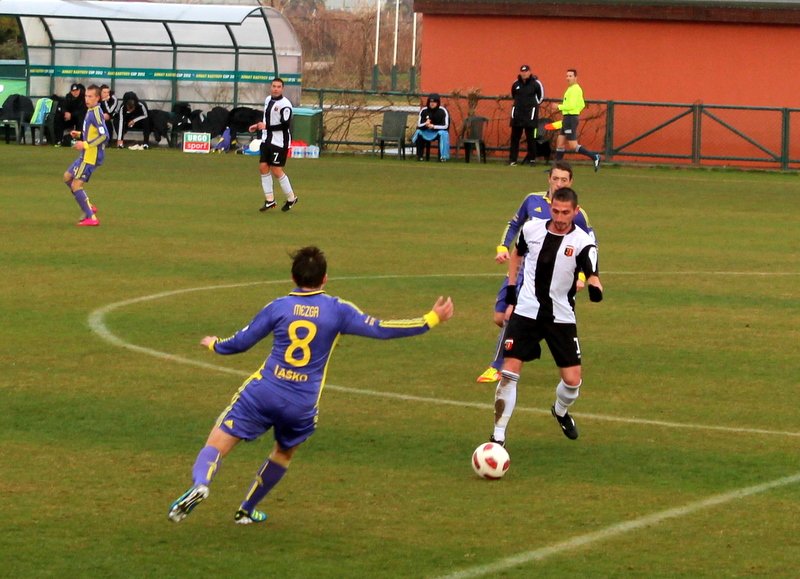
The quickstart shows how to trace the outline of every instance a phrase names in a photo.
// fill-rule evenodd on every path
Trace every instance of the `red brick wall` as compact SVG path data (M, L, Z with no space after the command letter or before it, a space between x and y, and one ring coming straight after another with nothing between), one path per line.
M483 95L507 94L521 63L528 63L543 82L549 98L561 98L566 87L565 68L577 68L586 99L689 103L699 100L709 104L789 107L800 108L800 67L797 63L800 27L790 26L673 22L652 22L592 19L554 20L527 17L451 16L424 15L421 48L421 91L446 93L456 89L480 88Z
M800 108L799 26L594 19L546 19L533 17L449 16L427 14L423 20L420 88L422 92L463 93L479 88L482 96L507 95L522 63L529 64L543 82L547 98L560 100L566 87L565 69L577 68L586 100L600 100L704 104ZM714 112L774 153L780 154L781 121L779 113ZM703 154L762 158L764 153L706 116L703 121ZM619 146L679 113L678 109L619 109L615 125L614 146ZM687 117L629 149L640 152L655 151L684 155L691 151L691 117ZM596 150L602 149L605 126L602 108L591 107L583 113L579 142ZM507 114L496 106L491 114L485 101L478 113L491 117L490 140L496 146L508 146ZM800 123L792 122L792 157L800 156Z

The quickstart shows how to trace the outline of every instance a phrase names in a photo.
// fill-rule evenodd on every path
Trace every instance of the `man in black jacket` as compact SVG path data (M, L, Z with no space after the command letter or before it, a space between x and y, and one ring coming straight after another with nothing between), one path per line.
M147 106L134 92L126 92L123 96L123 102L118 111L116 124L117 144L118 148L123 148L125 134L131 129L137 129L143 131L143 144L131 145L131 148L140 150L149 148L149 139L151 131L151 123Z
M522 164L535 164L535 141L539 107L544 98L544 89L541 82L531 71L529 65L522 65L516 82L512 85L511 94L514 100L511 116L511 136L509 165L516 166L519 150L519 143L524 131L527 144L527 152Z
M54 125L55 133L55 144L62 144L68 147L72 138L68 135L64 135L65 131L72 130L81 130L87 109L85 102L85 86L79 83L71 84L69 92L60 101L57 106L57 113Z
M418 162L424 160L423 155L426 143L439 139L439 157L441 162L446 162L450 158L449 128L450 122L449 113L445 107L441 106L441 98L439 94L431 93L428 98L425 106L419 111L416 130L411 140L416 144Z
M109 137L113 137L114 122L114 118L117 114L120 103L108 84L103 84L100 86L101 92L101 98L100 102L101 112L106 123L108 131L110 132Z

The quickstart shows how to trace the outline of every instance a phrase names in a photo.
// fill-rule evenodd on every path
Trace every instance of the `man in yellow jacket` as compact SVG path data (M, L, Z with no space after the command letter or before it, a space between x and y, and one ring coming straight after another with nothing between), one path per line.
M589 157L593 162L595 172L600 168L601 158L599 154L589 150L579 144L577 140L577 131L580 113L585 107L583 92L577 81L577 69L568 69L566 78L569 86L565 92L562 103L558 107L564 117L562 121L545 125L546 129L551 130L560 129L556 145L556 161L563 159L568 144L569 150Z

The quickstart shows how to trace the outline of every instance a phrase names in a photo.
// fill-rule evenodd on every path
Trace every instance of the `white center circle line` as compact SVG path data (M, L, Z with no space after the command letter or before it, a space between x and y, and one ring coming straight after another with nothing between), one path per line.
M711 496L704 499L611 525L593 532L575 536L563 541L442 576L447 579L463 579L493 575L501 571L525 565L619 536L623 534L659 524L665 521L691 515L699 511L800 482L800 472L793 475ZM286 280L265 281L206 286L162 292L109 304L91 312L88 318L89 327L102 339L114 346L168 361L247 378L250 373L192 359L133 344L120 338L108 329L105 319L110 312L136 304L194 292L223 290L260 285L287 284ZM725 427L589 414L580 414L581 418L672 428L708 430L742 434L774 435L800 437L800 432L775 431L762 429ZM412 402L420 402L488 410L494 409L492 404L443 399L326 385L327 389L353 394L389 398ZM432 274L428 275L390 275L331 278L331 281L451 277L499 277L498 274ZM745 272L672 272L668 274L744 275L767 276L775 273ZM517 407L518 411L546 414L550 412L540 409ZM631 272L615 272L619 275L644 275ZM799 275L785 271L783 275Z
M214 285L167 291L130 299L106 305L91 312L88 318L89 328L106 342L121 348L164 360L243 377L248 377L250 373L215 364L192 359L133 344L122 339L109 330L105 321L106 315L116 310L132 305L190 293L224 290L263 285L290 284L288 280L261 281ZM800 438L800 432L771 430L755 428L718 426L703 424L683 423L637 418L584 413L575 413L583 419L644 425L677 429L691 429L755 435L773 435ZM423 403L493 410L493 404L427 397L390 392L358 389L326 384L325 389L346 393ZM498 274L433 274L415 275L391 275L355 276L332 278L328 281L349 281L461 277L498 277ZM549 410L517 406L516 411L550 415ZM641 275L633 272L616 272L620 274ZM713 275L722 274L724 272L706 272ZM743 271L727 275L744 275ZM701 272L683 272L697 275ZM762 275L759 271L749 275Z

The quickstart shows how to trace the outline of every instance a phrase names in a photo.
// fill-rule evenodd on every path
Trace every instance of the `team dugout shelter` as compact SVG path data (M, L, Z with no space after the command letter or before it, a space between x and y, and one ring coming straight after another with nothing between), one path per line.
M268 93L270 80L277 75L285 80L285 95L295 104L299 103L301 90L302 52L298 38L289 21L273 8L260 6L156 3L152 2L43 0L0 0L0 15L16 17L23 35L28 95L34 97L66 94L72 82L107 84L119 94L130 90L154 105L173 104L178 101L200 104L260 105Z

